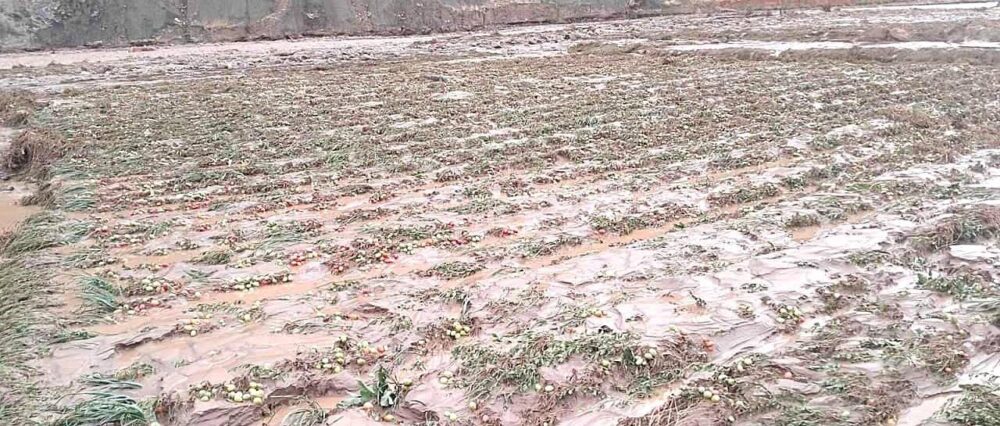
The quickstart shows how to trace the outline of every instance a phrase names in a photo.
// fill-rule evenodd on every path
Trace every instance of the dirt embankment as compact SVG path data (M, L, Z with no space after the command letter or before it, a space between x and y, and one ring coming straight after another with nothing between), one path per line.
M62 47L140 45L155 43L253 40L319 35L412 34L476 29L502 25L592 20L727 9L761 9L838 6L847 4L880 3L884 1L824 0L776 1L772 0L588 0L519 1L499 0L477 1L472 0L394 1L307 0L303 1L277 0L107 0L99 2L81 2L65 0L0 0L0 50L26 50Z

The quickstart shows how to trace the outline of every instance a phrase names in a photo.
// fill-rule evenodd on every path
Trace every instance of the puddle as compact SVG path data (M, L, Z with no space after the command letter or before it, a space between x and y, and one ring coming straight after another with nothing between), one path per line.
M40 211L42 208L35 206L25 206L20 203L24 197L33 193L33 188L29 185L22 182L11 180L0 180L0 229L0 233L13 229L22 221L32 215ZM9 142L16 132L15 129L0 127L0 152L6 151ZM4 172L0 170L0 179L5 179Z
M27 206L21 205L20 200L24 197L32 193L31 189L26 185L18 182L5 181L7 182L0 182L0 232L14 229L22 221L32 215L41 211L41 208L37 206Z
M899 417L898 426L919 426L929 419L950 401L955 395L950 393L932 397L924 400L917 405L909 408L902 412Z
M792 239L800 243L811 240L817 236L822 231L844 224L856 224L872 216L872 211L862 211L849 214L845 219L824 225L813 225L798 227L790 230Z
M791 231L792 239L798 242L803 242L811 239L821 231L823 227L819 225L812 225L810 226L805 226L796 228Z

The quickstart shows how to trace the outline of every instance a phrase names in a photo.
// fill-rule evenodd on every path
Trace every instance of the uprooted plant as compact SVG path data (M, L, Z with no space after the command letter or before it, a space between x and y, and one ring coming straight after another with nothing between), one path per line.
M22 131L18 136L14 138L9 147L2 154L2 163L0 167L14 173L23 173L29 176L36 177L42 174L49 165L65 153L66 145L62 137L52 131L44 129L33 128Z
M1000 236L1000 206L982 205L976 205L944 219L910 238L918 248L929 250L938 250L952 245L976 242L982 239L993 238Z
M19 126L24 124L35 110L35 102L34 95L26 91L6 91L0 92L0 125L7 126Z
M367 384L362 381L358 381L359 393L352 397L341 402L339 406L343 408L359 406L370 411L376 408L386 413L381 418L385 421L394 421L394 416L390 412L402 403L411 383L399 381L392 377L390 371L382 365L376 369L371 385Z

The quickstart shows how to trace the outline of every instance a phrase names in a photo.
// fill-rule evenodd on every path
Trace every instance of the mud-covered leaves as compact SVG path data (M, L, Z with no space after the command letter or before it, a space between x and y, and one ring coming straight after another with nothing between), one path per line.
M68 413L54 422L55 426L125 425L135 426L146 425L155 421L151 403L138 401L128 396L105 392L89 392L79 395L85 399L70 408Z
M338 406L345 407L349 407L362 406L368 403L386 410L390 410L401 403L406 392L406 387L401 384L391 377L390 371L383 366L379 366L375 371L372 379L372 383L368 384L362 381L358 381L359 393L355 396L341 402Z
M981 385L968 385L962 386L962 396L942 410L944 418L959 425L970 426L995 426L1000 425L1000 387L995 384L985 384Z

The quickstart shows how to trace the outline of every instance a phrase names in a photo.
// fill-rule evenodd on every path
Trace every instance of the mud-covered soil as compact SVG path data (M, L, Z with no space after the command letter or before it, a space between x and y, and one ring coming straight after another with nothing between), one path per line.
M1000 76L994 56L1000 9L875 8L760 16L694 16L398 39L328 40L166 48L147 52L95 51L61 65L16 67L0 73L0 85L33 93L19 110L31 110L4 139L33 134L35 156L10 173L20 191L33 191L9 222L34 214L0 238L0 318L5 324L0 418L6 423L216 425L420 424L549 425L994 425L1000 423L1000 245ZM848 43L784 49L762 41L825 42ZM0 57L0 63L33 65L38 55ZM887 42L941 42L945 45L868 47ZM708 43L743 43L718 49L670 48ZM73 58L83 53L57 52L51 58Z

